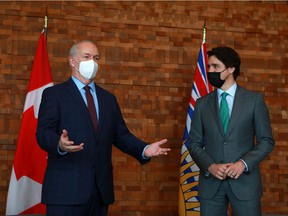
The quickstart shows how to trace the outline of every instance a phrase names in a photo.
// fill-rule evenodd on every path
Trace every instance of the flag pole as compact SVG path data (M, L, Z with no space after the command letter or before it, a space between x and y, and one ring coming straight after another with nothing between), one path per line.
M48 19L46 15L44 18L44 31L46 42L47 40L47 27Z
M206 22L205 20L203 27L203 42L207 41L206 40Z

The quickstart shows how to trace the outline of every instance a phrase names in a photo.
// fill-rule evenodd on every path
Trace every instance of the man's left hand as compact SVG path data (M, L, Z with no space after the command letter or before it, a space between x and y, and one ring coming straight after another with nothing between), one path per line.
M239 178L244 171L245 170L245 166L240 160L238 161L237 161L228 167L225 171L226 175L230 177L230 178L237 179Z
M151 144L147 147L144 153L145 157L151 158L154 157L162 155L167 155L168 153L171 149L169 148L162 148L161 145L165 144L167 141L167 139L163 139L163 140L158 141Z

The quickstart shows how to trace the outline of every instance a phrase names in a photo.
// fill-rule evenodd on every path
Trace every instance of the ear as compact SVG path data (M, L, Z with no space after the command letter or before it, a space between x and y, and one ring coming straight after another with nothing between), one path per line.
M235 70L235 67L229 67L228 70L231 75Z
M68 59L69 60L69 64L71 67L75 67L75 59L74 58L70 56Z

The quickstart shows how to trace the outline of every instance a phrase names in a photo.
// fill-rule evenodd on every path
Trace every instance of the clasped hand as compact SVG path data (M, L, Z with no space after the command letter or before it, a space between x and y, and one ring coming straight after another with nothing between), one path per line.
M235 179L238 179L241 175L244 172L245 168L244 164L240 161L236 161L235 163L217 164L213 164L209 167L208 171L216 178L220 180L223 180L227 178L228 177Z

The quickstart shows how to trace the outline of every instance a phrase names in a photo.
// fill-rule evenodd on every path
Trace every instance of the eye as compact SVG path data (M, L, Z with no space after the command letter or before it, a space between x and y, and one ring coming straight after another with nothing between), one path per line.
M97 55L93 57L93 59L95 62L99 61L100 57L101 56Z
M220 65L218 64L211 64L211 68L212 66L215 70L216 69L220 68Z

